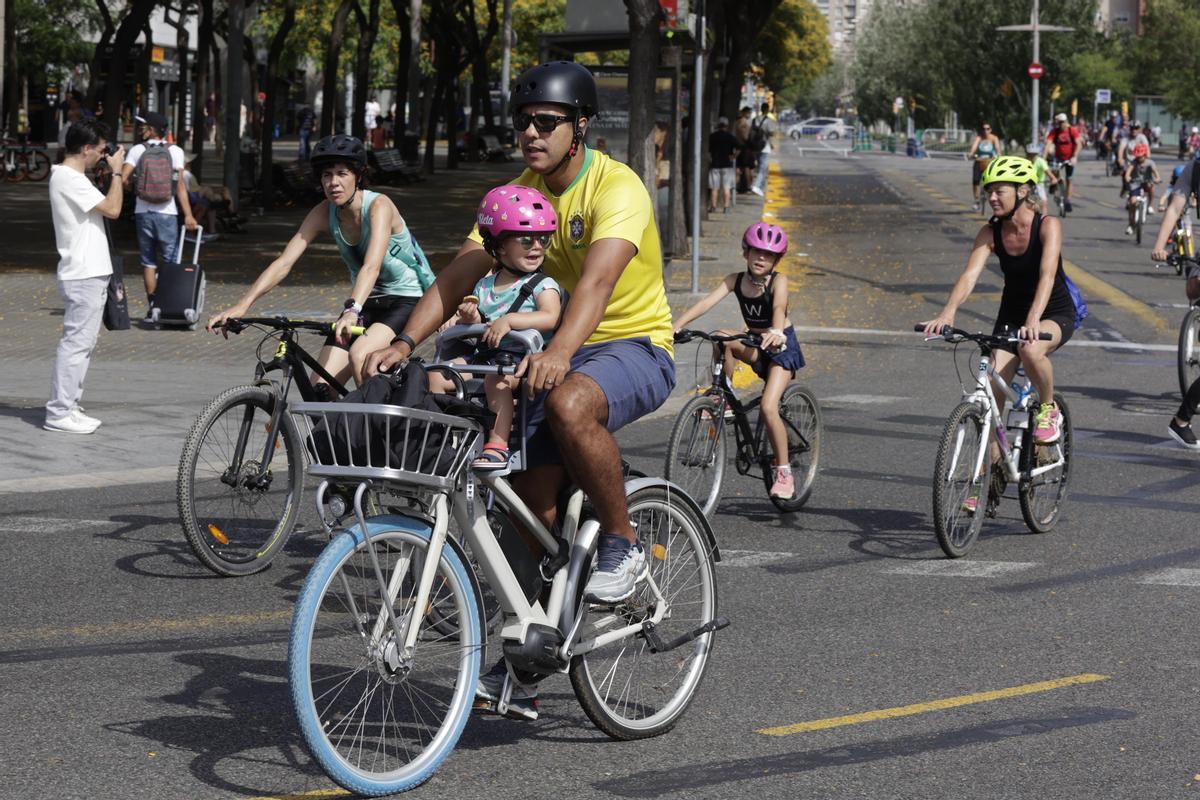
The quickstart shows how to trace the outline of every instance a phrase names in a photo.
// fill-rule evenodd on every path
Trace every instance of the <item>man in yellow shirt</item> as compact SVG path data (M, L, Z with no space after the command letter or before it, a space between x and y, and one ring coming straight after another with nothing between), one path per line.
M529 68L517 79L512 98L513 120L527 168L515 182L536 188L550 199L560 222L542 268L571 294L559 328L544 352L527 357L519 368L535 401L528 414L528 470L514 479L514 488L548 526L555 517L555 500L566 478L563 467L591 499L602 527L594 572L584 592L596 602L616 602L629 596L646 573L645 554L630 524L624 493L620 452L611 433L662 405L675 383L671 318L663 281L661 249L648 192L632 169L583 144L588 123L597 110L595 80L585 66L559 61ZM375 353L368 360L368 372L384 371L409 357L416 345L450 317L475 284L495 266L476 229L417 306L393 346Z

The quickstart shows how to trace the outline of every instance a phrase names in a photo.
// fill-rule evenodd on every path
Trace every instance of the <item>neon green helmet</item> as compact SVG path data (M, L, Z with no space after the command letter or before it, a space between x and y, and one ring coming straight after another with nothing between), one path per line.
M981 177L981 186L986 189L991 183L1003 183L1024 184L1037 182L1035 166L1026 158L1015 156L1003 156L993 160L984 171Z

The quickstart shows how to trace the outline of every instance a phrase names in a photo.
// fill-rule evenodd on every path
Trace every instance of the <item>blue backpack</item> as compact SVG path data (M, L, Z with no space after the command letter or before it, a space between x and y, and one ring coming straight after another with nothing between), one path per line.
M1063 276L1065 284L1076 310L1075 317L1075 328L1077 329L1081 327L1089 312L1087 304L1078 287L1064 272Z

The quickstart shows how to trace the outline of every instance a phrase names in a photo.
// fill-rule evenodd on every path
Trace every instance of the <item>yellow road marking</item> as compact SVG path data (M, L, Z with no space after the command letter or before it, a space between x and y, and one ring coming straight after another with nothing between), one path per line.
M909 705L776 727L761 729L755 732L770 736L783 736L917 714L1055 690L1064 687L1108 680L1111 676L1087 673L997 690L965 695Z
M1171 328L1160 314L1152 307L1105 280L1094 275L1064 257L1063 262L1064 271L1079 287L1084 296L1097 296L1105 300L1108 304L1122 309L1140 318L1158 332L1168 332Z
M76 626L37 628L0 633L0 645L32 639L69 639L96 638L134 634L144 635L148 634L202 631L218 627L271 623L289 620L293 612L289 609L279 611L239 614L207 615L183 619L162 618L123 623L93 624Z

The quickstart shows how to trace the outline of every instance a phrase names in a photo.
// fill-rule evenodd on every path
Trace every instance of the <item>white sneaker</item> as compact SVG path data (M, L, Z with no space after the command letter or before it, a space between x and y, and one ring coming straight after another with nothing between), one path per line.
M1132 235L1133 231L1133 227L1128 225L1125 229L1125 235Z
M66 417L53 420L47 419L43 424L44 429L51 431L84 435L93 433L101 425L100 421L74 411Z
M596 568L585 587L584 596L589 602L614 603L622 601L632 595L637 584L649 575L645 551L640 542L630 543L621 537L606 534L601 536L596 555Z
M750 189L751 192L756 195L761 197L765 195L763 191L757 187L753 186Z

